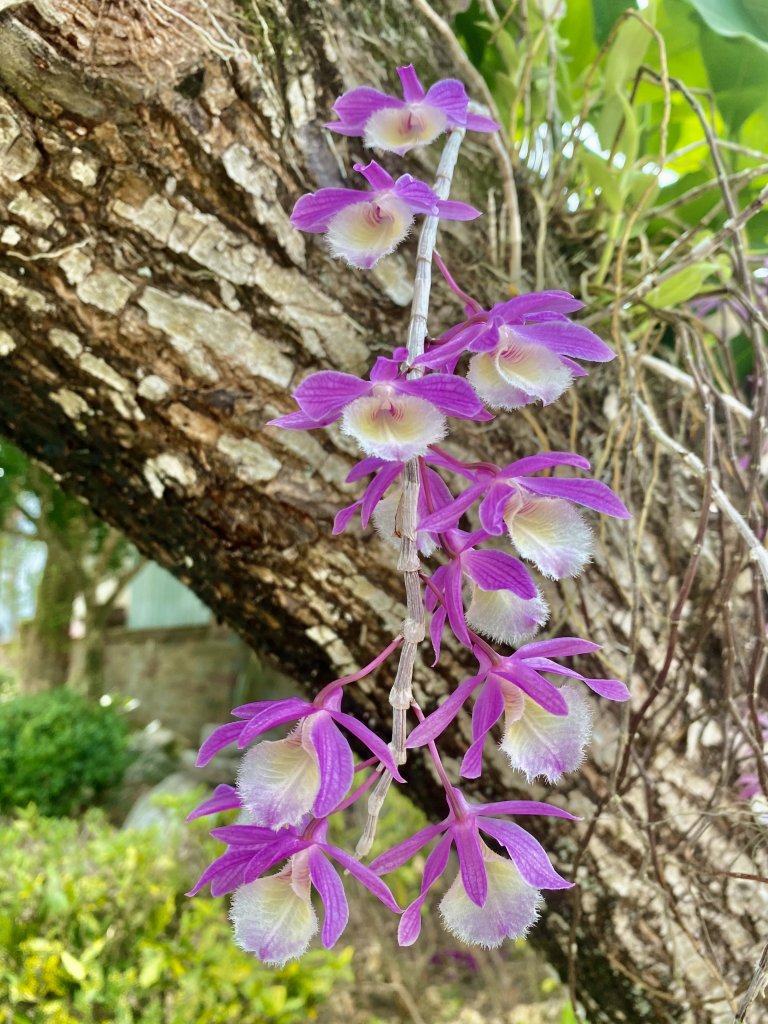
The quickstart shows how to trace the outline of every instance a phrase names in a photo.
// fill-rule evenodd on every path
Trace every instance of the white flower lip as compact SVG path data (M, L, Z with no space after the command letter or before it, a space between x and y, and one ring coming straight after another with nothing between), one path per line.
M448 119L444 111L429 104L420 102L410 104L397 108L383 108L372 114L365 125L364 141L366 146L395 152L402 156L412 148L429 144L446 130Z
M341 210L330 219L326 234L327 241L332 255L346 260L350 265L362 269L370 269L380 258L391 253L407 236L413 223L414 213L407 204L392 193L383 193L370 200L352 204Z
M397 393L386 385L375 385L372 394L355 400L345 407L342 419L342 430L354 438L366 454L394 461L403 461L426 454L429 445L437 442L444 437L447 429L445 416L430 402L415 396Z

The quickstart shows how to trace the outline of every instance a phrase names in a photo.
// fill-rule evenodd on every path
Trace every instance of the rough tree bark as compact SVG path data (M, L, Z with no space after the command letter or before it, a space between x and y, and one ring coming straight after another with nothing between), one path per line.
M331 139L321 126L334 96L362 79L384 86L396 64L415 61L425 78L457 72L455 52L407 1L322 0L39 0L12 6L0 18L0 428L153 558L170 568L255 647L309 688L363 661L396 632L404 610L392 551L371 537L328 538L333 512L352 490L342 483L356 451L336 430L303 434L261 429L267 417L290 409L288 392L311 367L363 371L374 353L401 341L411 292L407 254L395 256L370 275L352 273L329 260L321 245L292 231L287 213L302 190L341 184L358 144ZM553 796L587 819L580 832L540 826L564 873L576 870L577 890L551 899L533 938L571 982L592 1022L731 1021L736 999L747 985L760 941L755 885L732 875L765 876L765 853L744 821L709 815L705 836L686 815L722 767L686 750L685 700L665 706L670 739L658 755L636 758L619 797L609 784L626 746L626 722L604 707L587 767ZM667 619L633 617L623 596L628 576L625 532L610 524L601 528L601 556L585 578L554 591L554 632L584 631L605 644L608 660L591 673L626 673L640 702L659 671ZM542 447L567 448L572 406L496 424L478 439L459 432L457 445L504 460ZM606 434L620 445L622 409L609 368L597 371L579 393L581 447L610 482L615 461L603 448ZM695 511L676 520L673 499L657 516L678 561L645 539L642 554L661 592L672 595L691 545ZM505 275L479 255L481 227L450 227L445 249L481 299L496 300ZM498 188L497 169L485 143L468 142L455 193L485 207L488 189ZM462 675L461 655L448 651L438 676L419 665L415 685L426 706ZM379 673L358 692L359 713L385 734L389 682ZM442 815L442 800L429 769L416 758L408 768L417 798L429 812ZM532 792L495 760L481 795ZM444 294L433 316L438 327L459 313ZM454 756L466 743L466 720L446 743ZM639 508L648 482L638 469L634 496ZM651 444L636 464L657 466ZM411 165L429 175L428 157L415 156ZM659 722L635 737L640 752ZM718 663L717 641L711 637L709 670ZM681 655L673 670L693 671Z

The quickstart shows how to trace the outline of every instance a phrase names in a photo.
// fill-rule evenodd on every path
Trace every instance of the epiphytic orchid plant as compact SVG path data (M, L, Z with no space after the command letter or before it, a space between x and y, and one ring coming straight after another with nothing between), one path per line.
M214 896L233 892L231 915L238 944L269 964L281 964L303 953L319 926L310 895L314 887L324 907L322 943L333 946L347 923L345 890L332 862L344 868L400 917L399 942L410 946L420 934L422 908L455 847L460 871L439 903L443 923L459 939L489 947L525 934L539 915L542 889L568 888L536 838L508 818L535 814L573 820L573 814L547 803L520 800L474 805L449 778L435 743L465 704L472 699L472 742L460 766L461 777L481 777L490 732L503 717L501 751L526 778L554 782L580 765L589 738L592 712L583 687L612 702L628 700L628 689L619 680L587 678L561 660L599 650L591 641L568 636L531 642L550 614L527 562L546 577L557 579L579 573L593 552L592 532L583 509L621 518L630 513L604 483L578 475L550 475L554 470L589 472L589 462L577 453L545 451L531 454L503 467L459 459L442 447L451 418L487 422L495 411L554 401L585 371L582 362L611 360L613 353L591 330L568 319L582 304L567 292L551 291L519 296L486 310L460 289L434 248L440 219L472 220L480 211L447 197L465 131L493 132L498 126L472 106L461 82L442 80L425 92L412 66L399 68L403 100L364 86L337 99L330 129L399 156L449 133L433 188L405 173L396 179L375 161L355 167L371 190L324 188L298 199L291 220L299 230L324 234L332 255L367 270L402 243L418 214L424 216L407 344L374 362L367 379L328 370L309 375L292 394L299 408L270 422L273 428L317 430L337 421L365 455L347 477L351 483L371 477L358 499L335 517L334 534L346 529L356 514L399 547L398 568L403 572L408 614L399 633L364 669L326 684L311 703L297 698L252 703L233 709L234 720L212 732L199 753L201 765L230 743L245 750L235 787L220 786L192 817L239 808L239 823L212 831L228 848L203 874L193 892L209 882ZM413 748L424 748L444 788L448 816L365 864L380 808L393 779L404 784L400 769ZM417 648L427 635L426 619L437 665L446 626L478 668L427 716L414 698L412 684ZM343 708L345 688L385 666L398 650L399 660L390 693L393 721L389 745ZM463 302L466 318L434 339L426 339L432 263ZM354 856L326 842L328 820L372 790L367 824ZM419 897L401 910L381 876L397 868L429 844ZM346 734L352 735L369 753L356 767ZM262 740L263 733L291 722L294 728L284 739ZM490 641L518 647L511 653L498 653ZM514 554L497 546L505 534ZM483 837L489 837L507 856L494 851Z

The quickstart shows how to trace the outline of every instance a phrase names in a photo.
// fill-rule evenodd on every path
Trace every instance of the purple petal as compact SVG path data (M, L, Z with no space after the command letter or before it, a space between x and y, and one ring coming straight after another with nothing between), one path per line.
M446 609L442 606L433 612L430 624L430 638L432 643L435 656L432 667L438 664L441 648L441 643L446 617Z
M526 659L531 656L558 657L592 653L601 649L599 644L573 637L561 637L548 640L531 642L518 649L511 657L515 660Z
M336 711L329 711L331 717L365 744L373 755L377 757L398 782L405 783L394 761L390 750L386 743L364 724L350 715Z
M464 565L469 575L482 589L490 591L510 590L525 600L537 597L537 591L529 572L519 560L504 552L492 550L468 551L463 557Z
M451 340L446 340L438 344L433 344L425 353L414 360L413 366L443 366L451 357L461 355L472 341L487 331L488 327L486 323L482 322L477 324L462 325L462 330L451 336Z
M493 312L501 315L506 322L521 321L544 311L567 313L573 312L583 308L584 303L576 299L568 292L556 290L543 291L543 292L523 294L493 307Z
M563 465L589 470L591 466L588 460L575 453L555 451L525 457L515 461L504 468L500 475L502 479L521 477L545 469Z
M447 567L444 579L444 602L451 628L459 641L469 648L473 645L469 634L464 615L462 592L462 569L460 560L454 559L451 564Z
M431 532L442 532L449 529L455 529L458 525L459 520L466 510L470 507L485 488L486 484L482 482L467 489L449 504L434 512L420 521L419 528Z
M341 879L320 850L316 847L310 850L308 857L310 880L317 890L324 907L324 921L321 936L324 948L331 948L339 938L347 924L349 913L348 904Z
M447 821L439 824L427 826L407 839L375 858L369 866L371 871L379 875L388 873L400 867L435 837L447 829Z
M365 490L363 497L361 511L361 520L363 527L367 526L371 516L378 502L389 487L401 474L403 467L403 463L394 462L385 465L377 474Z
M446 79L434 83L427 92L425 99L426 103L443 111L447 116L449 125L453 127L465 127L467 120L467 108L469 100L463 83L454 79Z
M334 371L321 371L306 378L293 393L293 397L304 412L315 419L333 414L338 415L345 405L370 392L372 384L353 375Z
M207 883L220 878L225 886L231 883L231 888L235 888L242 883L242 878L246 865L252 857L252 850L245 850L236 852L228 851L214 861L206 868L191 890L186 893L187 896L194 896Z
M301 197L296 203L290 218L291 222L297 229L311 233L320 233L326 230L331 219L335 214L349 206L370 200L371 196L368 191L338 188L324 188Z
M364 477L369 475L387 464L383 459L370 456L363 459L354 465L346 477L346 483L354 482Z
M395 180L384 168L375 161L371 160L367 165L357 164L354 165L354 170L361 174L369 183L374 191L387 191L395 188ZM400 102L396 101L394 105L401 106ZM371 195L366 197L370 199Z
M502 484L493 483L486 496L480 504L478 510L479 519L483 529L491 535L500 535L506 531L506 525L503 518L504 511L511 495L509 487Z
M629 700L631 696L630 692L624 683L618 680L612 679L597 679L581 677L584 683L597 694L607 699L620 702Z
M482 215L482 211L478 210L469 204L458 201L448 200L439 200L438 205L439 216L443 219L447 220L466 221L473 220Z
M482 853L481 843L477 829L477 822L471 817L454 825L451 830L452 837L455 843L459 860L462 882L470 900L481 908L487 899L488 889L487 875Z
M556 686L546 681L536 672L527 668L521 662L508 662L504 668L496 668L495 672L514 683L544 709L554 715L563 716L568 714L567 703Z
M413 102L417 102L423 99L425 94L423 87L415 71L414 66L411 64L406 66L398 67L397 72L401 82L404 99L408 103Z
M477 394L469 383L465 379L445 374L436 373L412 380L405 380L398 383L398 390L404 393L414 395L430 402L438 408L446 415L458 418L487 420L494 418L485 409Z
M605 362L615 358L615 353L591 331L582 325L559 321L514 325L512 330L523 340L542 345L554 353L592 361Z
M447 728L456 716L467 699L484 680L485 673L468 679L461 683L440 706L412 731L406 741L406 748L412 748L424 745L433 740Z
M241 807L241 803L235 787L223 784L217 786L213 795L202 803L187 816L186 821L191 821L204 816L215 814L228 810Z
M269 844L275 841L277 834L274 830L263 826L247 825L229 825L213 829L210 834L215 838L232 846L246 846L252 848L265 844ZM286 835L295 835L292 829L286 831Z
M474 813L482 817L487 815L496 814L525 815L538 815L563 818L575 821L582 820L576 816L556 806L542 801L506 801L490 803L473 809Z
M528 490L538 494L564 498L602 513L619 518L631 518L631 514L622 502L608 486L597 480L569 479L551 477L535 479L526 479L524 487Z
M349 524L362 503L359 499L352 504L339 510L335 516L332 531L332 535L337 535L343 532Z
M499 684L493 676L489 676L484 687L474 705L472 717L472 737L475 741L485 736L496 723L504 712L504 699Z
M427 184L406 174L399 178L395 186L395 194L406 203L415 212L430 215L436 215L439 201L437 196Z
M482 773L482 766L483 750L486 738L485 734L472 743L465 753L460 768L460 776L472 779L479 778Z
M258 736L271 729L283 724L307 717L315 713L317 709L311 705L296 698L290 698L285 700L264 703L273 705L255 714L245 724L242 732L238 741L238 747L242 749ZM301 709L297 706L301 704Z
M316 420L300 410L273 419L267 422L265 426L275 426L284 429L315 429L327 425L339 417L332 415Z
M448 862L452 840L450 836L445 836L435 847L426 860L420 895L403 913L398 930L398 941L401 946L410 946L415 942L419 935L421 928L421 910L429 889L446 868Z
M351 786L354 776L354 760L349 745L332 720L329 712L315 715L309 738L316 751L320 773L320 785L313 807L313 814L319 818L330 814L343 799Z
M292 697L279 700L265 700L252 702L237 706L232 710L231 714L242 719L250 719L274 711L281 714L292 709L296 713L296 717L300 717L312 711L314 705L301 698ZM282 720L289 721L289 717ZM280 721L274 724L282 724Z
M383 903L394 912L399 913L400 909L387 885L374 873L370 866L365 865L344 851L334 846L323 844L321 848L341 864L359 881Z
M504 846L526 882L538 889L563 889L570 888L574 885L562 877L552 866L544 849L538 841L521 827L513 823L483 818L479 825L482 830L493 837Z
M244 726L244 722L231 722L216 728L206 739L202 745L196 759L196 767L204 767L222 748L239 739Z
M467 114L466 126L467 130L482 132L494 132L501 129L501 125L490 118L471 112Z
M340 123L331 122L325 126L341 134L361 134L365 124L374 112L384 108L403 107L403 102L370 87L361 87L346 92L334 103L332 110L340 119Z
M287 859L310 845L308 841L296 836L290 835L268 846L266 845L255 853L246 867L243 878L243 883L246 884L256 879L276 864Z

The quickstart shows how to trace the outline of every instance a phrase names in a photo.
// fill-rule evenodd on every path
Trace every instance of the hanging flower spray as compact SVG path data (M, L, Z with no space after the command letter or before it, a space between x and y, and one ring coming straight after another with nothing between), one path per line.
M352 482L371 478L357 501L337 514L333 533L344 531L356 514L399 546L398 568L404 575L407 615L400 632L368 666L324 686L311 703L297 698L250 703L232 710L233 721L216 729L199 752L201 766L229 743L245 750L235 787L221 786L191 817L239 807L241 823L212 830L228 849L204 871L193 892L210 882L212 895L233 894L231 915L238 944L269 964L281 964L303 953L319 927L311 896L314 887L325 910L321 938L327 948L336 942L348 921L347 899L336 868L344 868L400 917L399 942L407 947L419 937L422 909L455 848L460 869L439 904L445 928L464 941L490 947L525 934L538 916L542 890L568 888L536 838L509 818L542 815L574 820L573 815L551 804L533 801L470 802L447 776L435 742L471 698L473 740L461 763L460 776L474 780L482 774L487 735L503 717L502 752L530 780L541 776L551 784L579 766L590 734L591 712L583 687L613 702L629 699L628 689L619 680L586 678L561 660L598 651L598 644L571 636L530 642L548 618L548 608L527 565L553 580L579 573L592 554L592 534L582 509L622 518L630 513L606 485L589 477L544 475L560 467L588 473L589 461L568 451L532 454L506 466L463 462L441 447L451 419L488 421L495 411L555 401L584 370L581 363L610 361L614 353L590 331L567 318L583 304L562 290L523 295L485 309L460 289L434 248L440 219L472 220L480 211L447 197L465 131L491 132L499 126L473 109L461 82L441 80L425 92L412 66L399 68L403 100L367 87L352 90L336 101L331 131L363 138L365 145L400 155L449 133L433 188L407 174L395 179L375 161L355 167L371 190L325 188L298 200L291 218L298 230L325 234L330 253L366 270L402 243L417 216L425 216L418 247L413 306L406 345L376 360L367 379L327 370L307 377L292 394L299 408L271 422L281 429L319 429L337 421L365 455L347 477ZM374 839L377 813L393 780L400 784L408 750L424 747L444 788L447 816L364 865ZM428 631L437 665L445 626L477 661L477 669L427 717L413 697L412 682L417 649ZM389 745L343 709L345 689L389 663L400 654L390 695L394 721ZM465 305L465 320L427 341L427 316L433 264ZM369 794L369 820L354 855L327 843L328 818ZM431 843L418 898L403 911L382 879ZM259 740L265 732L289 722L295 727L284 740ZM348 734L369 750L370 757L355 767ZM491 641L518 647L512 654L499 654ZM477 528L466 531L460 524L467 515ZM514 554L496 546L505 535ZM422 562L438 554L439 565Z

